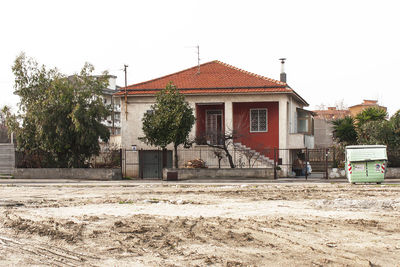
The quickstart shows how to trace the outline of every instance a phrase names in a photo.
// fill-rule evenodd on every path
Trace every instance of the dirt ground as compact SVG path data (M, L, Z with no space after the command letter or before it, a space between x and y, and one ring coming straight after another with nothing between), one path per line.
M66 184L0 185L0 266L182 266L400 266L400 185L360 185L320 183L256 184L171 184L155 183L151 184L111 185L70 185Z

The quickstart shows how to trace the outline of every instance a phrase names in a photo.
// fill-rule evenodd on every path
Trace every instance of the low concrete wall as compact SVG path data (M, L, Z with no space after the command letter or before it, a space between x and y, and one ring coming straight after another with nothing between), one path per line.
M328 170L328 174L329 178L345 178L346 176L345 170L344 169L334 168L329 168ZM400 168L387 168L387 170L385 178L400 178Z
M71 179L94 180L117 180L122 179L121 169L106 169L84 168L15 168L14 171L14 178L19 179Z
M344 169L340 168L328 168L328 177L333 179L336 178L344 178L346 177L346 173Z
M387 168L386 178L400 178L400 168Z
M185 168L180 169L163 169L163 179L165 180L167 176L167 171L177 172L179 181L180 180L188 179L209 178L221 179L226 178L257 178L274 179L274 173L272 168L236 168L232 169L222 168L221 169L217 168L201 168L197 169Z

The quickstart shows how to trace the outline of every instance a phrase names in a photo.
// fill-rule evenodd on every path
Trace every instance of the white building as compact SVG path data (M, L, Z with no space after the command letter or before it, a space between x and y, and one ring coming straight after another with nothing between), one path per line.
M291 171L290 166L299 149L314 148L313 125L313 113L302 109L309 104L286 83L286 75L282 69L281 81L272 79L245 71L219 61L212 61L207 63L172 74L148 81L131 85L121 89L115 96L121 98L122 119L121 142L123 148L130 149L133 145L136 149L151 150L156 149L140 141L139 137L143 136L142 127L143 114L148 111L155 100L155 94L166 87L170 81L174 84L193 108L196 118L196 122L190 133L191 139L204 134L219 132L223 133L232 129L241 131L242 135L234 140L236 147L247 148L260 154L260 159L270 162L274 158L274 149L285 173ZM143 176L138 165L138 169L132 168L130 176ZM125 94L128 100L125 105ZM179 162L180 167L185 162ZM214 142L210 138L207 142Z

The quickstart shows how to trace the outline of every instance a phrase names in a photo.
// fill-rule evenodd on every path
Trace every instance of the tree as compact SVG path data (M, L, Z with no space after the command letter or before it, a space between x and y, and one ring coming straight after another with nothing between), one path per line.
M247 130L245 115L238 116L238 118L233 128L228 128L224 130L209 131L198 134L195 139L192 143L202 144L207 146L213 148L214 151L221 151L219 152L214 152L218 159L220 158L217 155L227 158L231 168L236 168L231 152L234 147L234 142L239 142L248 138L249 138L249 134ZM250 168L250 162L254 155L252 152L247 151L243 151L242 154L246 157ZM260 151L264 149L262 149L256 149ZM223 154L220 153L223 152Z
M390 137L390 129L387 119L387 113L384 109L376 107L371 107L364 110L356 115L355 124L357 132L358 137L357 138L359 144L387 144Z
M387 113L384 109L376 107L372 107L365 109L361 112L357 114L355 118L357 127L359 127L363 125L364 123L372 121L381 121L386 119L387 117Z
M333 136L339 143L343 143L345 145L349 145L356 144L357 142L357 134L356 129L354 124L354 120L351 116L347 116L343 118L339 118L331 121L331 123L333 127Z
M219 151L217 150L223 151L226 157L227 158L231 168L235 168L235 164L234 163L233 158L230 152L230 147L233 146L234 139L237 138L237 131L231 130L233 131L227 131L220 133L205 133L202 135L197 136L195 141L194 142L198 144L204 144L210 147L214 148L214 151ZM210 142L209 138L214 135L215 142ZM222 160L223 155L217 152L213 152L216 154L214 155L220 155Z
M21 53L16 59L12 69L15 76L15 93L20 97L19 108L19 116L8 114L7 119L7 124L10 130L16 132L17 148L29 154L37 154L40 159L42 165L57 167L83 167L90 156L98 154L100 150L99 139L107 142L110 134L106 126L101 124L101 120L110 114L110 110L104 105L101 97L102 89L106 87L108 82L107 73L99 77L93 76L94 67L86 62L79 74L68 77L62 74L56 69L46 69L45 65L39 66L37 62Z
M392 132L392 135L389 142L389 145L394 148L400 148L400 110L399 110L390 118L389 122L389 126Z
M146 112L142 120L144 136L139 139L147 144L161 147L164 151L169 143L173 143L175 158L175 168L178 168L178 156L177 149L179 145L183 144L187 141L189 133L193 126L195 121L193 110L186 101L184 97L172 83L169 83L164 90L160 91L156 96L156 103L151 106L150 112Z
M393 135L389 122L385 120L379 120L375 121L367 121L362 124L357 128L358 136L358 144L365 145L389 145L391 139Z
M8 131L6 124L6 118L8 113L10 109L8 106L4 106L0 111L0 143L7 143L10 141Z
M380 118L381 119L364 122L359 128L357 133L359 134L358 139L360 144L381 144L386 145L392 149L396 149L400 148L400 109L388 120Z

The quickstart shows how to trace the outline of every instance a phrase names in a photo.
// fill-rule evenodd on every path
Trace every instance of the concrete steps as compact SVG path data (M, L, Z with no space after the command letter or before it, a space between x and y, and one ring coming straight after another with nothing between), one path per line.
M274 161L257 151L240 143L234 143L234 147L238 150L243 154L244 154L248 153L252 155L252 159L255 160L263 165L265 165L269 167L273 167L274 163Z

